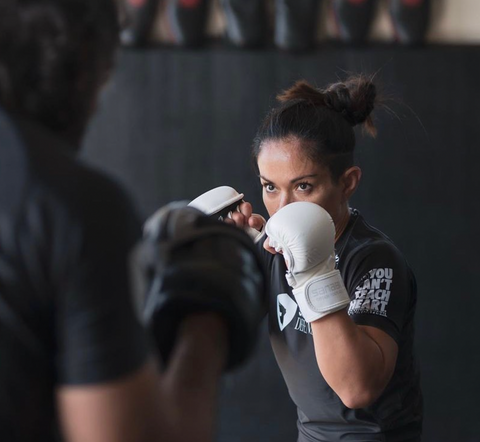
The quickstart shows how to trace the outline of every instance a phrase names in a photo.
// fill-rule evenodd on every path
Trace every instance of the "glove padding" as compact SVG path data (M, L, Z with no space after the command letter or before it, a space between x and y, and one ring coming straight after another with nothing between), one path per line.
M244 195L243 193L239 193L231 187L227 186L220 186L204 193L190 202L189 206L195 207L214 219L218 219L222 220L227 217L231 217L231 213L235 211L239 211L239 206L243 201ZM259 217L262 221L262 230L259 231L251 227L247 226L245 230L255 243L259 242L264 235L266 221L261 215L255 214L252 216Z
M178 328L185 316L200 312L216 312L225 319L229 330L229 353L225 369L231 369L242 363L252 352L257 336L257 330L263 314L266 292L264 271L252 241L242 230L205 216L202 212L183 203L173 203L157 211L145 224L144 238L137 254L141 277L146 295L143 310L143 320L155 341L163 363L167 365L174 347Z
M288 269L286 275L287 282L290 286L304 318L307 322L311 322L344 308L349 305L350 299L346 290L339 271L335 269L335 253L334 249L335 229L334 224L329 214L319 205L307 202L296 202L287 205L274 214L267 223L266 230L270 246L282 253Z

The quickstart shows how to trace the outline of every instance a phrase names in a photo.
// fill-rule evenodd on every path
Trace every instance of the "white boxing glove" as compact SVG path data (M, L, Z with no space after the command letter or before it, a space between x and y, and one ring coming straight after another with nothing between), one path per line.
M212 217L222 220L227 217L231 217L231 213L234 211L239 211L239 206L243 201L244 194L238 192L230 186L220 186L204 193L190 202L189 205L199 210ZM265 228L266 220L260 215L254 214L252 215L262 220L262 228L259 232L258 230L248 226L245 229L248 234L252 239L256 243L262 238L265 232Z
M266 224L266 230L270 246L282 253L288 269L286 275L287 282L291 287L302 314L307 322L311 322L349 306L350 300L339 271L335 269L335 253L334 249L335 233L335 226L329 214L319 205L307 202L295 202L285 206L273 215Z

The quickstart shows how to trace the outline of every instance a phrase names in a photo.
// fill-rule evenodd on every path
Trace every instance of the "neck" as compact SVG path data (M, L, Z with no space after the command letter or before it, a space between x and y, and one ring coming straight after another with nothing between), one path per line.
M335 236L335 243L340 238L348 223L350 218L350 211L348 207L348 205L342 212L341 216L339 218L335 224L336 235Z

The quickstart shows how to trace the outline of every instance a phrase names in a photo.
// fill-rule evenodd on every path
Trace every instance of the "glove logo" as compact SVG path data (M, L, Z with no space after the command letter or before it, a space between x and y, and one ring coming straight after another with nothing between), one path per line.
M277 315L280 331L283 331L294 318L298 310L298 306L294 300L286 293L282 293L277 296Z

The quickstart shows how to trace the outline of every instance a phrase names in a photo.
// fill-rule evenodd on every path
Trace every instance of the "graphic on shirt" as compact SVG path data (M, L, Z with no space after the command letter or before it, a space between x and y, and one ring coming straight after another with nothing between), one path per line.
M306 321L303 317L301 311L299 311L299 315L296 322L294 329L303 333L313 335L311 324Z
M393 268L376 268L369 271L362 279L360 283L355 290L355 299L351 301L348 313L351 315L356 314L374 314L387 317L387 309L390 297L393 278Z
M281 331L292 321L296 314L298 307L295 301L286 293L282 293L277 296L277 315L279 327Z

